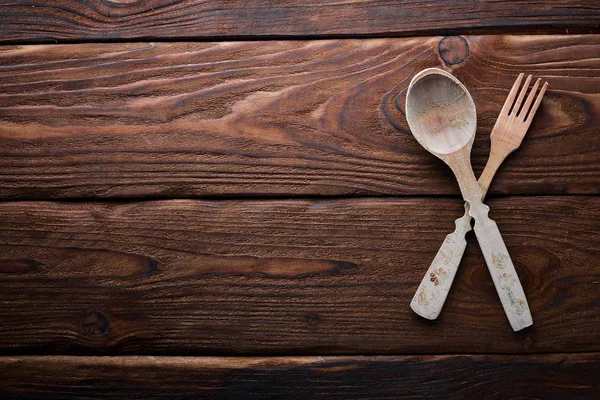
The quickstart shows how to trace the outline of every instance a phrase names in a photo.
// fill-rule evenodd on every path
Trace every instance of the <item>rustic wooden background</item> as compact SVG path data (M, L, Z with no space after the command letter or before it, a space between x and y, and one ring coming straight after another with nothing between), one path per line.
M600 3L587 1L341 1L9 0L0 2L0 398L359 398L599 398L600 381ZM481 254L473 236L441 318L431 323L415 315L408 306L421 278L463 206L450 170L419 146L410 133L403 113L407 81L420 69L434 66L453 72L470 89L478 110L478 131L472 157L476 173L481 172L489 151L489 133L512 83L520 71L548 80L550 88L521 148L504 163L490 189L491 216L498 222L528 297L535 325L515 334L507 322Z

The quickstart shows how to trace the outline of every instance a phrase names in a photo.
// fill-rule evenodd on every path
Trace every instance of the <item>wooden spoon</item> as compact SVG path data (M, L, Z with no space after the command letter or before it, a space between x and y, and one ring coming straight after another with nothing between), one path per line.
M463 198L470 206L469 213L475 221L474 230L503 307L513 330L517 331L533 324L532 318L524 292L513 264L496 223L488 217L489 208L482 203L483 193L472 170L470 155L476 129L476 111L474 103L467 89L451 74L436 68L431 68L422 71L413 78L408 89L406 101L406 117L412 133L423 147L446 163L452 170L458 182Z

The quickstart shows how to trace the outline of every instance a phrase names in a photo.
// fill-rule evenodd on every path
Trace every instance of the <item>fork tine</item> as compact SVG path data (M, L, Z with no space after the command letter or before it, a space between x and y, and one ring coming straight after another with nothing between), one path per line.
M530 123L538 108L548 86L548 82L544 82L544 84L541 89L532 108L527 116L527 118L525 121L526 123Z
M527 115L528 112L530 107L538 88L542 78L538 78L535 83L528 96L521 110L517 116L517 118L524 120Z
M509 115L511 116L515 116L519 110L519 109L524 98L532 78L532 75L528 75L528 76L522 88L511 112Z
M524 75L524 73L520 73L516 80L515 81L505 102L501 111L501 114L509 115L508 114L513 104Z

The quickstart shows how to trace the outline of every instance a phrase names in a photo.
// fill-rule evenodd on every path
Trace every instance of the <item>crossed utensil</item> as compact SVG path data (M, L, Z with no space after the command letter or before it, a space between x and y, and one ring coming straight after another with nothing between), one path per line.
M446 237L411 302L411 308L418 314L427 319L437 319L446 299L466 247L465 235L471 228L471 217L475 220L474 230L503 307L513 330L518 331L533 324L531 313L520 281L496 223L488 217L489 208L482 201L497 170L508 155L519 147L544 96L548 83L537 79L525 100L533 76L528 76L521 88L524 73L518 75L491 133L491 149L489 159L479 180L475 178L470 161L470 154L476 130L476 110L471 95L462 83L450 73L436 68L430 68L417 73L410 82L406 98L406 115L409 126L416 139L424 148L444 161L452 170L458 181L465 204L465 214L455 221L456 229Z

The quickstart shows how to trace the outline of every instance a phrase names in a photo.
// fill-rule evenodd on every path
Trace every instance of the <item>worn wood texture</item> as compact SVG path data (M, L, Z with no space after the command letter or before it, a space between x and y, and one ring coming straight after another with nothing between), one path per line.
M460 199L398 199L227 201L176 200L117 204L95 203L14 202L0 203L0 351L6 354L157 354L182 355L230 354L384 354L469 352L484 353L508 353L600 351L600 263L600 198L587 196L549 197L510 197L491 200L492 217L498 222L530 303L535 326L515 334L511 330L477 244L472 239L442 315L435 323L413 314L408 304L440 243L464 208Z
M529 357L461 355L442 356L368 357L316 357L228 358L204 357L0 357L0 396L9 399L91 399L95 398L156 399L170 398L233 399L403 399L494 398L597 399L600 392L600 353L573 354L534 355Z
M518 72L530 72L547 80L551 87L518 154L509 157L491 188L491 193L530 194L600 193L600 77L600 35L582 36L503 36L325 41L290 41L201 43L10 46L0 48L0 198L109 197L145 196L170 197L224 196L377 195L458 194L458 189L448 168L420 147L408 130L404 116L404 96L408 81L420 68L437 66L449 69L470 89L478 109L478 133L473 152L474 169L479 174L489 153L489 133Z
M39 42L61 40L93 40L154 39L179 38L183 39L311 36L343 35L348 36L414 35L436 32L458 32L513 30L562 33L599 32L600 4L594 1L573 0L507 1L481 0L476 2L455 0L434 3L415 0L404 0L400 2L365 0L342 2L335 0L308 2L300 0L268 1L217 0L208 2L201 0L148 0L144 1L126 0L13 0L0 2L0 42Z

